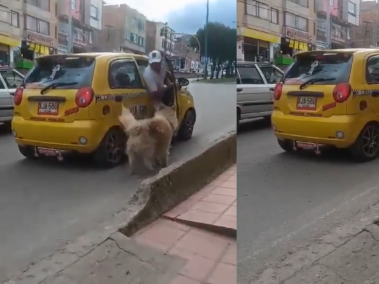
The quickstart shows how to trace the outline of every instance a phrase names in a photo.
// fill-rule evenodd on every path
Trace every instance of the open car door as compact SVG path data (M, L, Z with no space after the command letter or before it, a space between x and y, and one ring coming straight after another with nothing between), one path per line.
M178 87L176 83L176 79L174 74L174 70L173 66L171 62L166 55L165 58L167 65L168 69L167 70L166 78L169 77L167 78L171 81L170 82L174 83L174 88L173 86L171 96L168 96L172 102L175 107L177 115L178 117L179 113L179 107L177 103L178 102L178 98L177 98L179 89L178 91Z

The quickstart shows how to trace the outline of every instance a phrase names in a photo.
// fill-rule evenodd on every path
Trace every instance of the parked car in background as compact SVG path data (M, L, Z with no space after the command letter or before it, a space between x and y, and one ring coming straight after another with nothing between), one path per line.
M281 80L283 76L283 71L276 66L269 63L262 63L239 61L237 64L237 86L236 84L237 92L237 124L242 120L262 117L266 119L270 119L273 108L273 98L272 93L277 82Z
M10 125L11 121L13 117L14 107L13 100L13 96L17 88L23 83L24 75L14 69L7 68L5 69L0 69L0 122L5 124Z

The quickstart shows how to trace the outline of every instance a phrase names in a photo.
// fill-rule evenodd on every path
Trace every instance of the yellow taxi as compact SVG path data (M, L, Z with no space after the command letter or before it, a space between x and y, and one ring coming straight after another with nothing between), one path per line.
M341 49L335 50L311 51L298 53L292 66L287 70L282 79L275 87L273 94L274 100L274 109L272 115L272 127L280 145L285 151L294 151L302 149L309 149L319 153L327 146L349 149L355 159L363 162L375 159L379 154L379 49Z
M123 162L126 138L118 119L122 109L122 104L129 108L137 119L151 117L154 112L154 107L146 89L142 74L148 65L148 57L141 55L122 53L85 53L66 55L52 55L38 58L35 66L25 78L22 86L14 92L14 117L12 121L12 131L21 154L32 159L45 156L52 156L62 161L67 154L91 154L95 162L106 167L113 167ZM184 78L178 78L176 86L167 92L165 103L176 108L180 127L176 135L178 139L187 140L191 138L196 118L196 114L193 98L189 91L184 88L190 82ZM169 60L166 58L168 66L167 75L171 80L175 80L173 68Z

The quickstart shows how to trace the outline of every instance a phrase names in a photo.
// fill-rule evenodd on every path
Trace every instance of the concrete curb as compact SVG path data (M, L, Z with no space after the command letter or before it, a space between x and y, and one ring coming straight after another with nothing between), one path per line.
M144 226L157 219L165 212L174 207L179 203L197 191L208 182L209 182L226 168L236 163L236 133L234 132L214 142L209 148L198 155L186 161L174 164L165 169L161 170L156 176L143 181L138 191L123 211L116 213L112 219L99 225L97 228L69 243L63 248L26 267L19 275L7 281L2 284L40 284L48 277L57 273L61 272L92 252L97 247L109 239L112 239L112 235L121 231L126 235L130 235Z
M284 255L276 261L270 263L266 263L265 268L255 272L255 277L252 278L252 284L273 284L292 283L288 281L302 270L310 267L328 255L335 251L355 237L363 232L368 232L374 236L378 236L379 241L379 231L378 226L372 224L378 224L379 218L379 206L371 206L369 210L357 216L354 220L347 222L343 225L336 228L329 233L312 240L307 246L295 248L291 248L287 255Z
M229 167L236 163L236 133L234 132L217 141L202 153L190 159L179 164L173 165L163 170L157 175L142 182L139 190L131 201L134 202L139 202L148 198L145 207L130 221L126 227L120 231L127 236L131 236L137 231L159 218L163 214L182 202L195 193Z

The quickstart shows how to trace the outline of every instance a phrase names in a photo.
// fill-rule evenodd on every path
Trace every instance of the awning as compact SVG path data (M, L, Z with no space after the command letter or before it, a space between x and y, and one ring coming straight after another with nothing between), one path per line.
M18 40L4 35L0 35L0 43L10 46L15 47L19 47L21 44L21 40Z
M44 46L39 44L31 43L30 44L28 49L40 54L45 55L49 55L50 53L49 47Z
M289 43L289 47L294 49L304 51L308 51L308 44L306 43L300 42L296 40L290 39Z
M251 38L257 39L270 42L273 43L280 43L280 37L278 36L262 32L248 28L242 27L238 29L240 30L239 31L238 34L246 37Z

